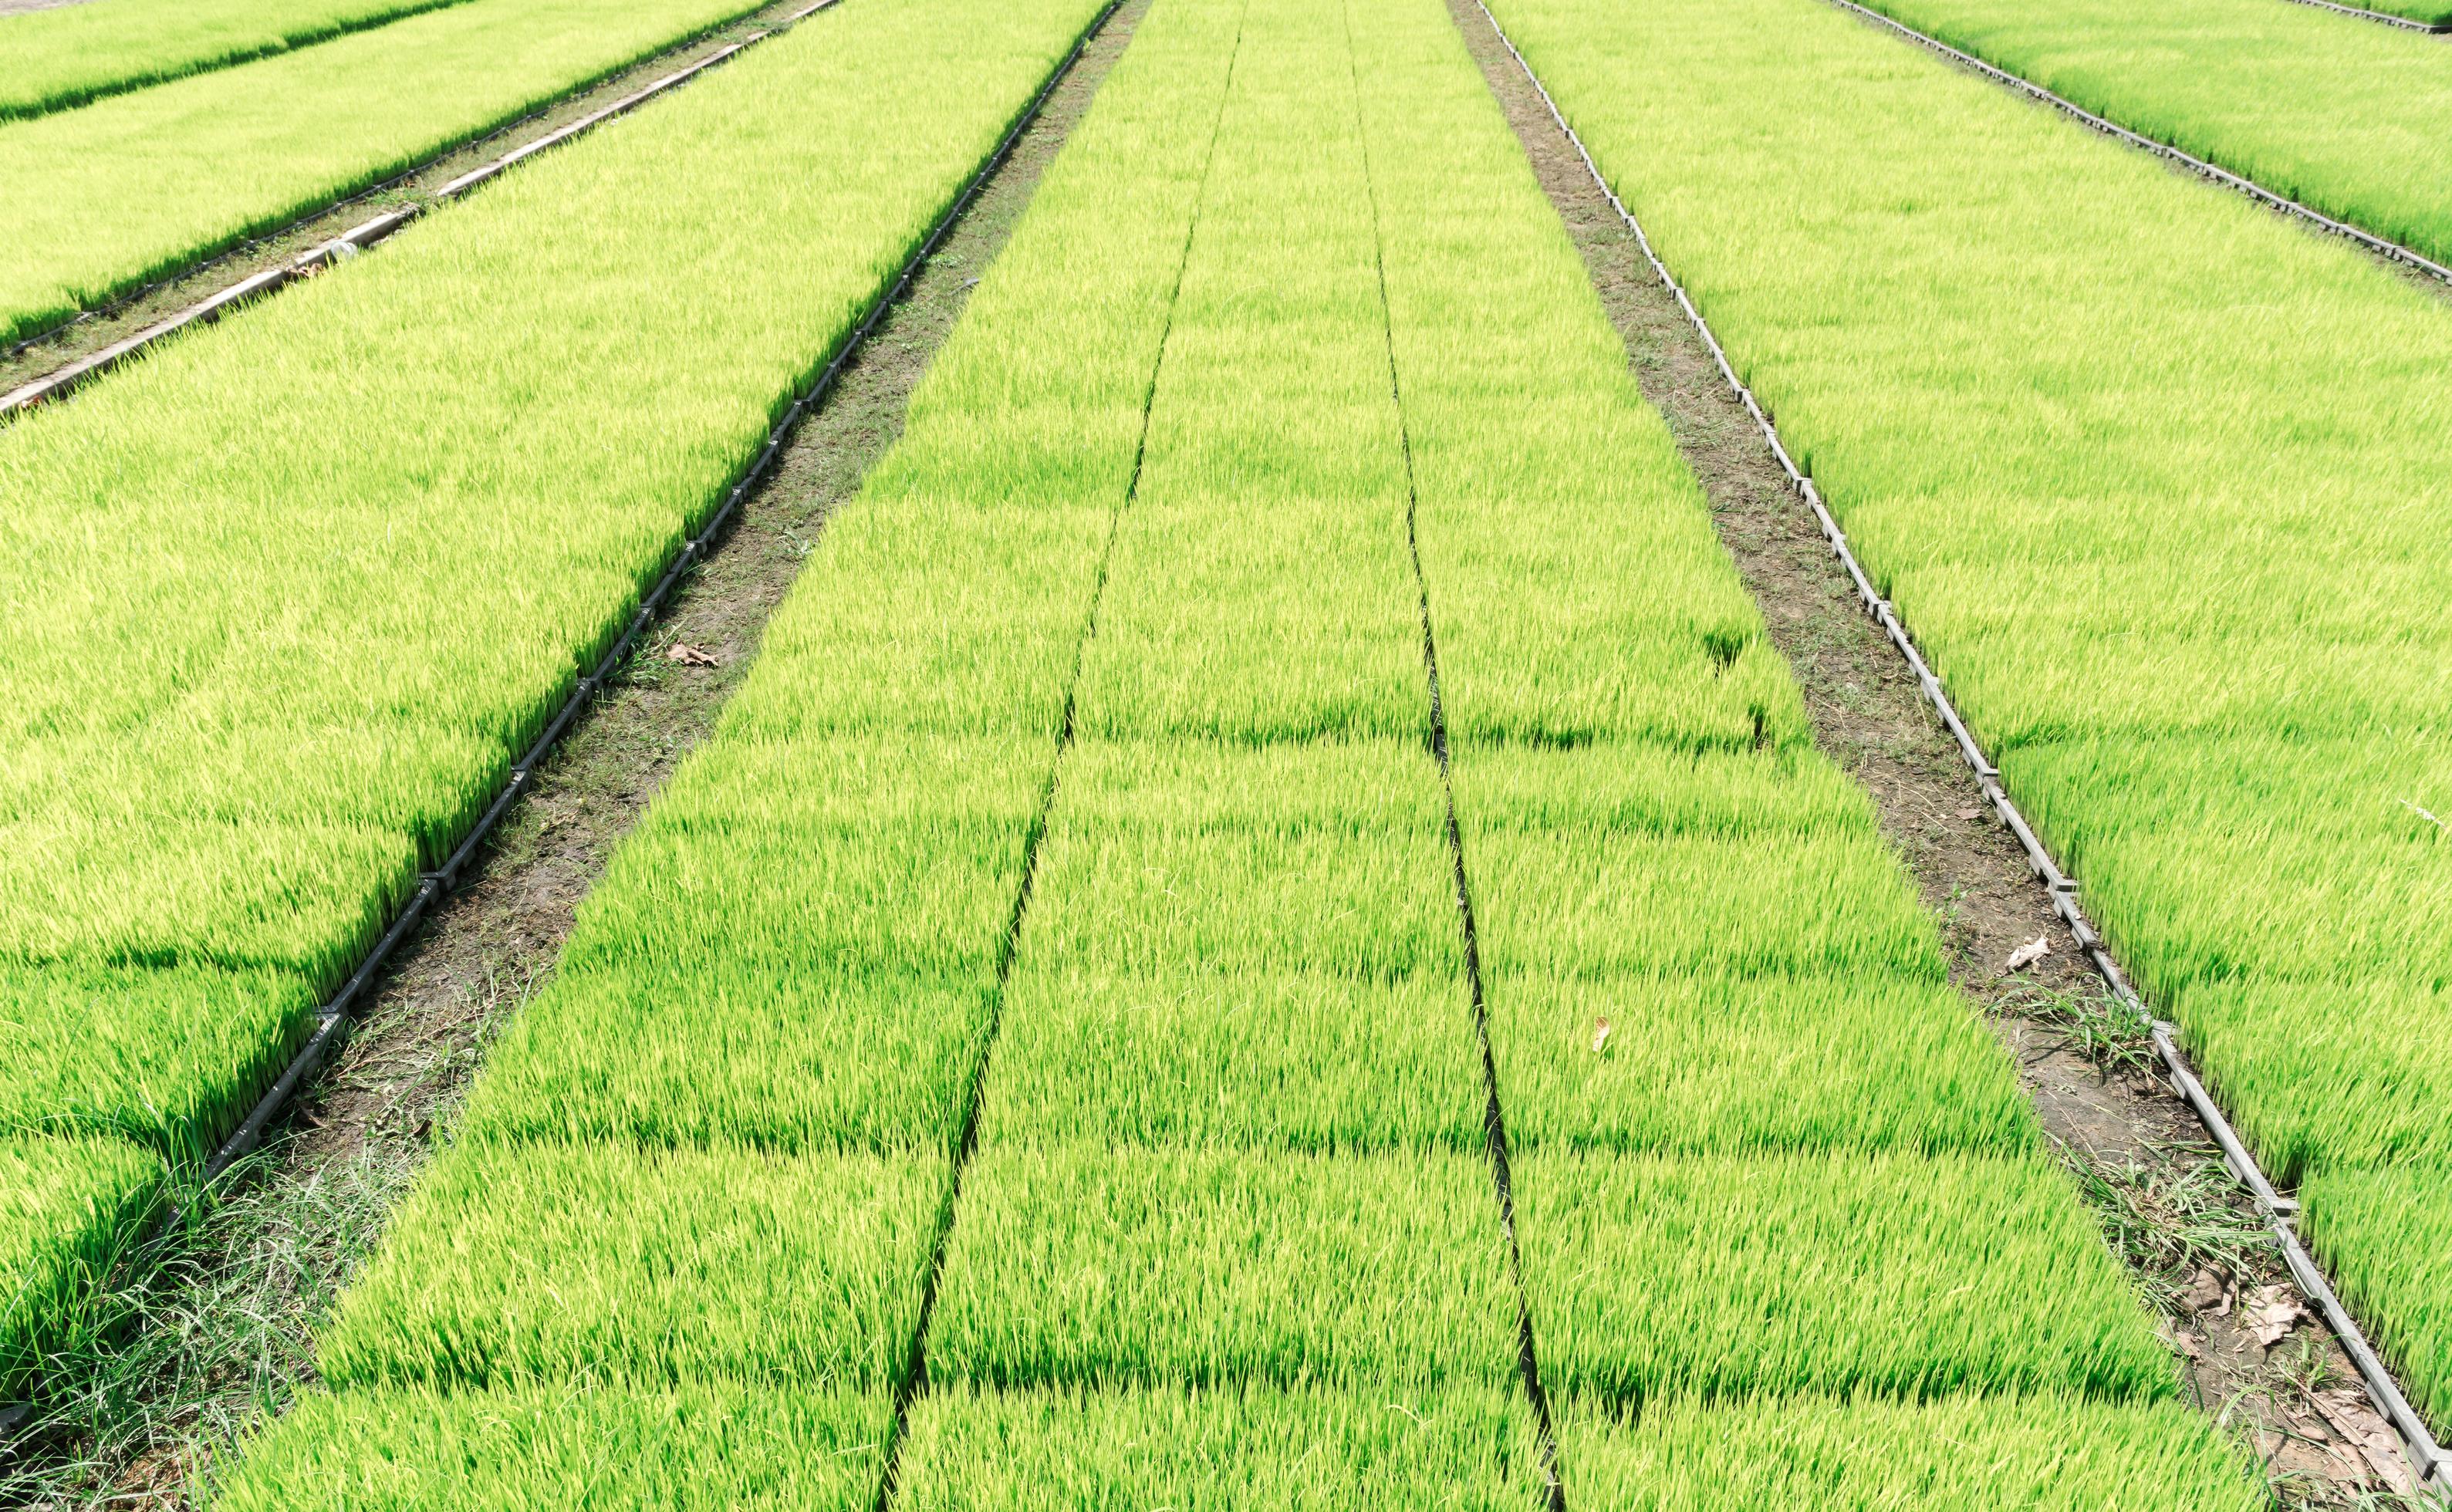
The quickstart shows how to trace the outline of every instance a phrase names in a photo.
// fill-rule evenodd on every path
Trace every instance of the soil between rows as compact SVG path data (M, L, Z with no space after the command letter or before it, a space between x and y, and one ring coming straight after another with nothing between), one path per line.
M1583 258L1645 397L1665 415L1681 452L1705 487L1720 535L1802 687L1819 747L1866 787L1928 905L1940 916L1953 977L2011 1054L2048 1136L2088 1178L2081 1183L2132 1270L2157 1303L2185 1384L2200 1405L2244 1430L2287 1505L2372 1505L2376 1494L2407 1488L2408 1470L2389 1424L2373 1408L2338 1343L2319 1322L2303 1321L2270 1349L2259 1344L2244 1317L2263 1286L2288 1282L2276 1247L2261 1240L2233 1267L2168 1264L2177 1229L2213 1225L2244 1235L2261 1227L2247 1194L2227 1173L2202 1124L2167 1082L2139 1062L2083 1053L2067 1021L2068 1005L2098 1017L2102 990L2009 833L1999 824L1896 648L1858 605L1850 580L1704 344L1473 0L1449 0L1449 8ZM2041 935L2051 953L2012 979L2002 970L2010 953Z
M547 759L468 874L385 970L357 1032L135 1298L141 1321L120 1346L44 1405L45 1421L0 1457L0 1505L186 1507L188 1478L312 1380L313 1331L439 1144L496 1031L549 976L579 905L673 767L706 736L756 654L764 626L821 539L827 517L900 435L909 396L1148 6L1134 0L1093 37L1007 159L811 415L705 563L689 576L626 671ZM713 658L713 667L671 659L678 645Z
M434 188L758 30L769 29L809 0L775 0L759 10L658 52L583 89L558 97L539 109L428 160L405 174L188 265L146 287L96 307L54 331L11 347L0 346L0 393L38 379L131 335L257 273L290 263L300 255L386 210L425 201ZM87 0L38 0L34 9ZM0 0L0 15L11 6L27 6L27 0ZM243 306L221 315L224 320L246 318Z

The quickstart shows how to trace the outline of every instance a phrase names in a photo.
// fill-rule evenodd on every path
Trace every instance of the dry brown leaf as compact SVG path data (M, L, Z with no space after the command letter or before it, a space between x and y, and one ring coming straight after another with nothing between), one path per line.
M666 659L680 664L706 667L720 666L719 658L706 651L684 642L676 641L666 652Z
M1960 820L1967 821L1981 818L1982 809L1969 807L1957 810L1957 816Z
M2016 972L2040 960L2049 953L2050 947L2047 936L2039 934L2036 938L2020 947L2009 955L2005 968L2005 974Z
M2363 1392L2353 1388L2312 1393L2316 1406L2326 1422L2348 1444L2353 1445L2383 1486L2404 1496L2415 1496L2417 1489L2397 1435L2374 1409Z
M2291 1287L2284 1283L2259 1287L2242 1315L2245 1326L2262 1346L2270 1348L2279 1344L2307 1313Z
M1596 1019L1591 1042L1592 1051L1596 1054L1603 1052L1612 1031L1612 1026L1608 1018L1602 1017Z
M2209 1268L2200 1270L2178 1297L2178 1301L2191 1312L2204 1312L2225 1301L2225 1289L2223 1278L2213 1270Z

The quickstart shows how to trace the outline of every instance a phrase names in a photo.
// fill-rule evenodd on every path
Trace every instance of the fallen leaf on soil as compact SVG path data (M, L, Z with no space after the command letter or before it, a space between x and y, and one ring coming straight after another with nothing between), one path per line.
M2191 1311L2205 1312L2225 1300L2225 1292L2223 1279L2214 1271L2208 1268L2200 1270L2179 1296L2178 1300Z
M2416 1488L2397 1436L2374 1411L2362 1391L2347 1389L2313 1393L2315 1404L2326 1423L2348 1443L2354 1446L2384 1486L2404 1496L2415 1496Z
M2261 1345L2269 1348L2280 1343L2307 1313L2287 1285L2275 1284L2260 1287L2244 1314L2245 1325Z
M1612 1026L1606 1016L1596 1019L1591 1044L1592 1051L1597 1054L1603 1051L1612 1031Z
M1979 818L1983 811L1979 808L1963 808L1957 811L1957 817L1962 820L1974 820Z
M666 659L677 663L712 668L720 664L719 659L708 652L684 642L675 642L666 652Z
M2049 944L2047 936L2039 934L2035 939L2020 947L2009 955L2005 968L2005 974L2014 973L2038 961L2049 953Z

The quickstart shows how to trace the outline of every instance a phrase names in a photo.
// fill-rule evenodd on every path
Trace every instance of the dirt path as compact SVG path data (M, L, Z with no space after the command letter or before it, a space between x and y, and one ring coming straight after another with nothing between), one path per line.
M1473 0L1449 0L1450 9L1583 257L1646 397L1667 416L1683 455L1704 484L1722 538L1802 685L1820 747L1867 787L1928 903L1942 918L1954 977L2012 1052L2047 1131L2067 1155L2112 1241L2165 1318L2165 1331L2196 1400L2249 1435L2286 1502L2304 1506L2374 1505L2357 1499L2407 1485L2407 1471L2390 1426L2370 1405L2347 1359L2322 1325L2301 1321L2268 1349L2254 1338L2246 1319L2258 1303L2297 1297L2246 1194L2226 1172L2204 1129L2143 1049L2142 1027L2126 1023L2082 958L2011 835L1993 820L1976 784L1895 648L1861 610L1841 566L1699 339ZM2038 966L2007 979L2001 970L2012 952L2041 936L2051 950Z
M550 973L577 906L676 762L702 738L756 653L765 622L821 538L826 517L900 434L908 396L1149 4L1133 0L1099 33L939 251L847 368L833 395L799 430L771 480L748 500L741 521L687 582L635 663L547 761L470 876L393 962L355 1038L129 1306L138 1315L130 1336L49 1407L49 1422L0 1464L0 1505L181 1507L187 1479L252 1424L266 1401L283 1404L312 1376L312 1331L432 1152L495 1032ZM670 659L682 644L714 658L713 667Z

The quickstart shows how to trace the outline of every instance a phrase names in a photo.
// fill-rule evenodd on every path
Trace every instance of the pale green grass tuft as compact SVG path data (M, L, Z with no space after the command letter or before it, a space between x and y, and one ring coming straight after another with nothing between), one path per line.
M2177 1373L2145 1309L2062 1172L2041 1152L2013 1157L1855 1155L1661 1160L1535 1153L1514 1163L1514 1189L1524 1269L1545 1384L1639 1404L1658 1396L1864 1391L1925 1398L1962 1392L2065 1390L2115 1400L2174 1397Z
M959 1387L927 1396L917 1407L901 1459L900 1504L915 1512L1108 1512L1162 1507L1187 1512L1334 1512L1403 1506L1439 1506L1462 1512L1531 1512L1544 1502L1529 1411L1513 1392L1401 1390L1278 1392L1265 1389L981 1393Z
M778 1157L726 1148L648 1154L622 1145L472 1146L452 1151L404 1206L375 1260L346 1296L318 1352L321 1374L336 1386L501 1384L591 1377L650 1384L733 1379L813 1388L891 1386L902 1372L947 1174L943 1158Z
M883 1475L891 1413L884 1393L827 1395L803 1389L754 1390L727 1385L641 1391L580 1381L505 1391L441 1395L393 1390L308 1395L259 1439L205 1502L218 1512L521 1512L536 1508L668 1509L672 1512L852 1512L873 1505Z
M83 1303L109 1276L137 1227L149 1214L164 1173L161 1159L118 1139L0 1136L0 1399L15 1398L30 1386L41 1363L53 1348L71 1345Z
M998 1386L1151 1384L1506 1384L1513 1377L1515 1309L1487 1158L1430 1153L1342 1157L1177 1149L1135 1149L1082 1144L1044 1148L982 1147L966 1172L929 1343L930 1381Z
M1931 1404L1765 1397L1718 1406L1681 1400L1651 1404L1631 1424L1589 1401L1571 1402L1561 1413L1562 1474L1572 1504L1607 1506L1616 1512L1710 1512L1738 1507L1777 1507L1797 1512L2256 1512L2272 1504L2264 1488L2204 1412L2177 1404L2108 1404L2048 1394L2022 1397L1968 1396Z

